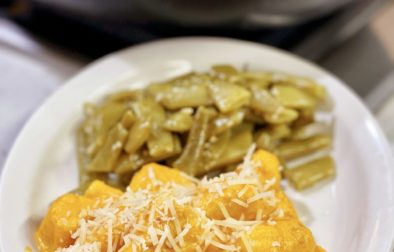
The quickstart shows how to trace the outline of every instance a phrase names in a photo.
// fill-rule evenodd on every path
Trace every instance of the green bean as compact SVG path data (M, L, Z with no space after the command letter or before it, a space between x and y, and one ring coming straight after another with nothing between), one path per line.
M136 171L145 164L149 162L150 160L147 155L142 155L142 151L139 151L139 152L131 154L124 153L120 156L117 164L115 169L115 173L119 175L130 174Z
M127 110L124 114L121 120L122 125L127 129L130 129L132 125L133 125L136 120L134 113L133 114L132 110Z
M87 137L83 130L82 126L78 128L77 133L77 157L79 169L79 172L80 184L84 183L86 179L86 168L89 164L91 161L91 159L86 150L87 146L86 137Z
M99 109L98 106L89 102L87 102L82 105L83 109L84 119L85 119L81 124L81 126L82 128L87 126L91 124L94 124L93 119L94 121L96 117ZM90 129L88 132L84 131L86 132L84 133L90 133ZM84 130L86 129L82 129Z
M285 176L290 182L297 190L302 190L310 187L314 185L318 182L334 177L335 175L334 161L331 157L327 156L303 165L290 169L285 170Z
M222 75L228 75L226 76L236 75L238 74L238 70L232 66L230 65L216 65L212 66L212 69L215 74Z
M289 126L285 124L277 124L279 125L275 125L269 126L267 130L272 140L279 140L290 136L291 134L291 130Z
M79 187L74 190L75 193L83 194L87 188L90 184L92 182L97 179L106 180L107 174L103 173L93 172L88 172L87 168L92 160L88 154L86 148L88 147L87 140L88 136L84 130L82 125L77 131L77 157L79 169ZM90 111L90 116L95 116ZM93 107L88 108L92 109Z
M314 122L315 120L315 115L314 117L315 111L314 109L301 109L296 111L298 111L298 118L291 123L292 125L292 127L297 128Z
M272 140L270 135L266 130L262 130L256 134L256 140L255 140L257 148L260 148L266 150L272 150L273 148L273 140Z
M172 84L177 84L185 82L183 81L188 81L192 78L196 77L200 77L200 75L194 72L190 72L183 74L179 76L173 78L165 82Z
M164 123L166 117L165 112L165 111L162 106L151 97L147 96L131 104L134 113L139 120L143 120L148 121L152 124L152 126Z
M203 155L203 160L208 168L209 170L209 167L213 167L217 161L227 149L230 141L231 133L231 131L232 130L228 129L223 132L219 133L221 134L211 136L205 144L204 148L205 148Z
M99 108L90 122L92 123L88 125L84 124L84 130L87 132L91 132L92 137L87 148L88 154L93 158L99 150L103 144L107 134L112 127L120 120L127 108L126 104L122 104L109 102Z
M245 111L243 110L238 110L225 114L221 114L213 120L212 125L213 129L212 130L212 134L215 135L219 134L237 125L241 124L245 116Z
M179 153L175 153L175 144L174 139L171 133L165 130L160 130L155 134L151 134L147 142L147 146L149 151L149 155L157 159L164 159L170 156L172 156Z
M161 105L152 99L148 97L137 103L132 106L136 114L142 118L146 118L150 123L150 132L148 138L146 139L149 152L150 156L154 158L165 158L170 156L176 154L174 150L174 141L171 133L163 129L162 126L164 124L166 117L165 112ZM133 149L136 150L136 147L130 149L128 145L126 145L126 150L131 154ZM134 140L130 134L128 143ZM142 141L138 141L137 150L141 145ZM137 138L144 140L146 134Z
M207 138L208 134L209 126L209 122L214 115L212 111L204 107L199 107L196 114L194 123L191 129L188 137L187 142L181 155L173 164L175 168L182 170L191 175L196 175L204 171L204 164L205 163L201 162L204 148L204 144Z
M245 116L245 121L253 123L259 125L263 125L267 123L264 118L264 114L257 112L251 109L245 108L243 109Z
M291 135L291 139L296 140L300 140L309 138L316 135L323 135L321 134L330 135L330 137L333 133L333 131L332 127L334 126L327 123L319 122L315 122L313 123L307 124L303 126L296 128Z
M263 83L271 83L272 81L272 74L270 73L264 72L260 72L246 71L248 72L243 72L239 74L246 79L248 81L255 81ZM267 85L268 87L268 84Z
M272 80L275 84L288 85L294 86L306 92L307 92L315 98L320 101L324 101L327 97L327 93L324 87L318 84L314 81L309 78L297 76L293 76L284 74L280 73L282 74L275 74L272 76Z
M120 154L124 144L127 138L128 133L126 129L120 123L113 127L110 131L107 136L103 145L95 157L86 168L88 172L109 172L113 170L116 161Z
M153 136L157 136L162 130L162 126L166 119L166 114L164 109L160 104L150 97L146 97L136 104L133 104L132 106L136 114L139 118L144 119L150 123L150 135Z
M267 90L256 85L252 85L251 88L252 93L251 102L250 106L257 111L258 111L262 113L273 113L278 110L281 106L281 105Z
M283 79L283 81L279 81L279 83L283 84L292 85L303 90L307 92L314 97L321 101L324 101L327 97L327 93L324 87L320 85L319 85L314 81L308 78L302 77L288 76Z
M140 150L132 154L122 153L118 160L118 162L115 169L115 173L121 176L130 175L139 169L145 164L157 161L161 159L161 157L154 157L149 154L148 150L144 149L138 149ZM172 135L173 147L173 151L174 155L178 154L182 151L180 141L176 135ZM129 184L129 179L125 181Z
M299 114L296 110L291 109L282 107L280 107L274 112L269 114L265 114L264 117L265 121L266 121L272 124L282 124L289 123L297 119Z
M82 123L79 129L77 134L81 134L83 136L84 140L84 151L91 157L93 156L95 149L98 149L98 145L97 147L95 143L96 133L96 127L98 107L96 105L89 103L84 103L83 108L85 119ZM91 148L91 151L87 151L89 145L91 145L90 150Z
M277 154L282 166L294 167L326 155L331 149L332 125L319 122L315 117L315 112L332 107L331 102L324 88L312 80L306 78L276 73L239 70L230 65L213 65L210 71L199 73L191 72L163 82L151 84L146 89L122 90L111 95L99 105L88 103L84 105L85 118L77 132L78 161L80 169L80 183L82 188L93 179L98 178L118 186L128 185L130 177L147 162L158 162L169 165L192 175L217 174L221 171L232 170L242 159L249 147L255 142L258 148L266 149ZM113 146L117 151L112 151Z
M112 103L110 102L105 104L102 108L100 108L97 114L98 120L97 124L98 132L98 137L106 138L105 137L105 135L108 131L111 128L118 122L119 122L125 112L127 108L127 105L119 103Z
M285 138L289 137L291 133L291 132L290 128L286 125L284 124L280 124L282 125L273 125L266 128L263 128L256 132L254 136L254 140L256 144L257 148L259 148L270 151L273 151L278 144Z
M177 155L181 153L182 151L182 147L180 139L176 134L172 134L174 148L173 149L174 155ZM172 154L171 156L173 156Z
M212 103L207 86L203 83L199 84L193 85L183 85L179 84L175 85L170 85L168 84L165 86L156 94L155 99L161 102L165 108L172 110L180 109L184 107L196 107L206 105L208 105Z
M209 86L212 97L217 108L223 113L231 112L240 108L245 105L249 104L250 100L250 92L246 89L240 86L233 84L220 81L215 81Z
M241 161L247 152L247 151L253 142L252 129L253 131L253 125L248 123L244 123L231 129L231 133L229 142L226 149L220 157L215 161L210 164L206 169L210 170L215 169L232 164L236 163Z
M163 128L169 131L176 132L184 132L189 131L193 124L193 117L192 115L193 111L190 107L189 109L182 109L181 111L171 114L164 123Z
M174 85L182 85L185 81L189 81L199 75L193 72L189 72L184 74L183 74L174 78L161 82L159 82L151 83L146 89L147 92L155 97L157 96L161 96L162 94L167 92L171 90Z
M268 90L270 85L272 83L266 80L258 80L260 79L255 80L251 79L253 80L243 80L243 82L239 84L242 85L243 85L252 91L252 96L253 94L253 89L258 89L267 91Z
M330 148L332 144L331 137L324 135L319 135L307 139L290 141L281 144L277 147L277 151L280 157L287 161L294 159L313 152L319 150L326 148Z
M135 153L149 138L154 139L162 132L161 125L165 120L165 112L163 108L155 101L149 97L144 97L144 98L136 102L131 105L135 114L138 119L136 123L131 127L129 135L127 142L125 146L125 150L130 154Z
M131 128L129 134L128 139L124 148L129 154L133 154L134 153L148 140L150 133L150 122L148 121L137 121Z
M171 92L171 91L173 84L170 82L166 82L164 83L157 83L149 85L146 90L148 94L154 97L156 101L160 101L167 93Z
M137 89L133 89L135 90L123 90L113 94L108 97L108 101L111 102L122 102L134 100L139 99L142 95L142 91Z
M282 105L289 108L301 109L308 108L313 108L316 106L316 102L314 98L307 93L293 86L285 85L274 85L274 86L271 90L271 92Z

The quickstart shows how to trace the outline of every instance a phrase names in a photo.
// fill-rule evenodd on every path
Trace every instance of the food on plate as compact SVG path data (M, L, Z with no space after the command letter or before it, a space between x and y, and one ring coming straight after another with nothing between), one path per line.
M235 170L210 179L205 177L201 180L192 177L181 171L155 163L146 164L134 175L125 193L98 180L91 183L83 195L69 193L59 198L51 205L47 214L41 223L35 235L37 247L40 252L60 252L83 251L97 252L112 251L126 252L143 251L194 251L218 252L223 251L243 251L322 252L326 251L317 245L310 230L301 223L292 204L280 187L279 160L271 153L261 150L254 152L252 147L242 162Z
M309 187L326 178L329 178L333 176L334 168L334 162L332 158L328 156L320 158L305 164L292 169L287 169L285 172L285 176L296 189L301 190L305 188Z
M159 83L153 83L144 89L126 90L109 95L101 104L85 103L85 117L78 131L78 155L80 170L80 183L82 192L93 180L99 179L119 188L124 188L134 173L147 163L155 162L167 165L183 171L192 176L202 176L232 170L246 153L249 146L254 142L260 148L274 152L281 160L285 177L291 176L290 182L298 189L307 188L323 179L331 178L335 173L334 165L325 165L325 172L311 178L316 170L311 162L328 157L332 146L332 123L315 118L318 111L329 111L330 100L324 88L310 79L269 72L240 71L229 65L215 65L209 72L191 73ZM291 172L293 168L302 171L302 176L294 175L301 173Z

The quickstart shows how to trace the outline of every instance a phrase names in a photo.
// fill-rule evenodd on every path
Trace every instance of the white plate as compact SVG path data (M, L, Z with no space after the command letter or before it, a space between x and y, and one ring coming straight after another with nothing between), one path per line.
M32 235L40 218L45 214L48 204L58 196L68 191L77 185L77 168L75 154L74 138L76 125L82 116L81 105L88 100L97 100L108 92L127 87L143 86L150 81L171 77L188 71L192 69L205 70L211 65L217 63L229 63L240 67L246 64L252 69L281 71L313 78L326 86L334 99L336 124L334 157L336 161L338 174L336 180L324 186L303 193L299 193L286 189L292 198L305 204L310 211L313 218L308 225L312 230L319 244L333 252L389 252L394 235L394 188L393 159L387 143L374 119L359 99L338 79L316 66L284 52L260 45L242 41L214 38L182 38L151 43L131 48L108 56L91 65L71 80L48 99L44 105L34 114L19 136L7 160L2 178L0 201L0 231L1 251L8 252L23 251L24 246L33 244Z

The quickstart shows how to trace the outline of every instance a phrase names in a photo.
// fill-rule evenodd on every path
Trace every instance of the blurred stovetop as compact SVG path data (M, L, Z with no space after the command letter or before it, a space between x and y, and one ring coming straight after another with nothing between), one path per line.
M372 14L384 0L357 0L330 14L304 23L285 26L260 26L247 24L240 21L224 25L194 26L160 20L143 16L134 20L118 19L108 19L81 15L77 13L63 8L56 4L48 4L48 1L22 1L23 6L16 6L6 9L8 16L15 22L51 42L93 59L124 47L157 39L181 36L222 36L248 40L270 45L294 52L311 60L318 60L334 47L353 35L367 24Z
M290 26L270 27L263 27L246 25L240 22L221 26L207 26L203 27L189 26L166 22L158 22L148 18L139 18L133 21L106 19L81 16L52 5L42 4L49 1L20 1L31 4L15 8L9 8L6 12L8 17L14 22L45 41L64 50L69 54L86 57L89 61L119 49L132 45L163 38L182 36L223 36L253 41L278 47L292 52L326 67L350 84L360 95L365 96L373 86L373 84L379 82L391 68L390 62L379 44L366 28L377 8L381 7L385 0L356 0L335 12L323 17L308 22ZM355 70L349 71L350 65L352 69L363 69L358 75ZM348 41L352 41L351 46L347 46ZM375 67L370 66L371 61ZM363 30L368 32L359 32Z

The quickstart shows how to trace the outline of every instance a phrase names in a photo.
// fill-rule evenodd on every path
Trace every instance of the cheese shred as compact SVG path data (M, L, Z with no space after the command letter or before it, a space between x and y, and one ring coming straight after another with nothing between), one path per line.
M249 150L238 170L220 175L211 179L205 178L198 180L182 173L182 176L193 183L182 185L171 182L164 183L157 177L159 171L154 170L153 166L148 167L147 178L151 183L146 188L135 191L128 189L122 196L103 199L96 202L92 208L81 211L78 229L71 235L76 243L68 248L59 248L55 252L100 252L102 246L106 246L106 252L113 252L125 249L129 251L152 251L156 252L167 251L182 252L192 239L193 249L198 252L206 251L208 247L212 246L224 251L240 251L242 246L248 252L253 252L252 245L247 237L247 233L255 227L264 223L274 225L278 219L283 218L285 214L282 208L278 207L266 213L264 209L250 205L258 201L263 201L265 205L274 206L278 200L275 196L275 188L271 189L276 182L274 178L263 182L259 181L255 174L256 164L252 162L252 156L255 148L254 144ZM218 219L210 218L199 197L206 197L201 193L209 193L216 212L223 216ZM87 243L93 240L96 234L106 238L106 243ZM255 218L251 217L251 209L254 209ZM274 248L279 243L273 243ZM68 218L70 213L66 212ZM232 197L227 196L233 193Z

